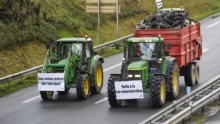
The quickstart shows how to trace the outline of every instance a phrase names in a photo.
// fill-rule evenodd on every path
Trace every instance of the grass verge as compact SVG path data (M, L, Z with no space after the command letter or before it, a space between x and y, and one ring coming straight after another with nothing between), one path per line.
M1 97L14 92L19 90L25 88L34 84L36 84L37 80L37 75L36 73L31 75L25 76L23 77L21 81L21 79L17 79L9 82L6 82L2 84L0 84L0 97Z

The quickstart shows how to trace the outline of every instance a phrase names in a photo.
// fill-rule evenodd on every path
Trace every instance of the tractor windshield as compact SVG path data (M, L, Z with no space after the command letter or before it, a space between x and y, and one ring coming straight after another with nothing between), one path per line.
M136 59L147 60L151 60L149 59L154 58L156 57L155 44L156 43L129 43L128 48L129 46L129 51L127 52L129 52L128 56L129 54L129 59Z
M72 53L78 56L81 56L82 52L82 44L78 44L74 43L72 45Z

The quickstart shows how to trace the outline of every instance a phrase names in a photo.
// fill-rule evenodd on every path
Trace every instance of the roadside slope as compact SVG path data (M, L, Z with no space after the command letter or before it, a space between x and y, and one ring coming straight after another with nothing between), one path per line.
M8 4L4 1L0 2L0 8L10 8L7 12L0 12L0 46L5 46L0 48L0 77L27 69L42 64L45 54L45 43L48 41L53 41L58 38L63 37L83 36L84 34L88 34L94 41L97 45L97 14L89 14L85 12L85 0L52 0L48 1L36 0L22 0L26 3L21 4L18 0L12 4ZM133 0L121 0L121 8L119 28L119 37L124 36L132 33L132 30L138 22L147 16L149 12L155 12L156 10L155 0L141 0L133 2ZM191 18L200 19L205 17L220 10L220 1L216 0L208 0L210 1L202 0L163 0L164 8L169 7L178 7L183 5L186 11L188 11ZM107 15L102 13L101 18L101 43L107 42L116 38L116 27L115 14ZM14 16L1 16L4 15L10 15L11 12L18 16L16 19ZM17 7L20 7L21 11L17 12ZM28 6L31 12L27 11ZM29 13L24 17L25 12Z

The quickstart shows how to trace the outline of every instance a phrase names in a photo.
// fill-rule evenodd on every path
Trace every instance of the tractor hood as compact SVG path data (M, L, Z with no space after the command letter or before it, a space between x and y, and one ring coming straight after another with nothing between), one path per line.
M128 66L128 70L142 70L147 68L148 66L148 62L146 61L137 61L130 63Z

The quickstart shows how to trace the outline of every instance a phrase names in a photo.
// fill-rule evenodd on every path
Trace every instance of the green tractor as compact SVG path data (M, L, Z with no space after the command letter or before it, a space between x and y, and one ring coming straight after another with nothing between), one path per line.
M101 92L103 84L103 69L102 64L104 61L102 57L98 55L93 49L93 44L91 38L84 37L86 38L64 38L57 40L54 46L50 50L50 44L47 44L47 49L48 49L44 63L42 73L38 73L38 89L43 100L51 100L53 96L54 91L56 91L60 94L67 94L71 88L76 88L77 97L81 100L87 99L91 94L97 94Z
M111 107L117 107L122 105L123 101L134 99L144 99L144 93L150 93L152 103L154 107L160 107L164 105L167 98L170 99L177 99L179 92L179 71L176 59L170 56L168 52L165 52L164 43L164 39L160 37L142 37L140 38L131 38L124 42L124 57L122 63L121 74L111 74L108 80L108 84L107 88L108 92L108 100Z

